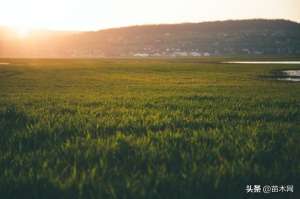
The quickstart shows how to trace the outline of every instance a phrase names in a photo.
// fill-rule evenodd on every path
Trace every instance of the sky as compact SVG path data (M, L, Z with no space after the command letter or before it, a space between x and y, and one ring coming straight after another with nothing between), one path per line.
M287 19L300 22L300 0L0 0L0 26L9 26L19 28L33 28L57 30L79 30L83 31L90 30L97 30L106 28L136 25L192 22L213 21L217 20L238 19L264 18L269 19Z

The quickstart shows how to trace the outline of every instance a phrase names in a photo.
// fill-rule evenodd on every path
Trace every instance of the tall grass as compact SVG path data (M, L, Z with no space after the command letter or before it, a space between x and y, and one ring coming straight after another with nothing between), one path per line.
M297 190L300 180L300 84L284 82L261 78L270 74L274 70L287 69L283 65L245 65L219 64L214 60L189 59L167 60L128 60L6 60L12 64L0 67L0 198L139 198L250 198L265 197L265 195L245 195L245 189L248 184L274 185L293 184L296 192L292 194L273 194L271 198L298 198L300 194Z

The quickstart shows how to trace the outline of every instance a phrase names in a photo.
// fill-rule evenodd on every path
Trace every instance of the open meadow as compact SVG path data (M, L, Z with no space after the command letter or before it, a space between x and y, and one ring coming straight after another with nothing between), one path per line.
M2 59L0 67L0 199L19 199L23 198L38 199L82 198L125 199L176 199L249 198L266 197L266 195L245 194L246 185L294 185L295 193L273 194L271 198L300 198L300 178L300 83L280 81L269 78L284 69L299 69L300 65L221 64L222 59L205 58L199 59L57 59Z

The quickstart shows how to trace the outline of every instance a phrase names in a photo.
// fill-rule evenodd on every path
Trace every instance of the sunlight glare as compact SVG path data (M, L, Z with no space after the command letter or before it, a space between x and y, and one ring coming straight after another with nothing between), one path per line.
M29 37L29 36L31 32L30 28L22 27L17 27L19 28L14 28L15 31L17 35L20 39L23 39Z
M118 0L103 1L95 0L28 0L24 1L16 0L2 0L0 6L0 26L18 26L20 25L37 29L68 30L98 30L104 28L118 27L123 26L149 24L175 23L194 22L234 19L241 19L264 18L269 19L278 18L282 18L300 21L300 14L299 10L300 4L300 0L266 0L262 1L256 0L251 1L231 0L188 0L184 1L176 0L154 0L150 1L142 0L128 0L130 1ZM26 37L28 31L20 31L21 37Z

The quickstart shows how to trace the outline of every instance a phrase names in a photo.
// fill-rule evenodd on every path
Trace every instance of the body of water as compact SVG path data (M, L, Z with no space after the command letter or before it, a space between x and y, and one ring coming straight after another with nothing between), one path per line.
M300 78L300 70L285 70L287 71L282 71L289 76L295 76Z
M224 63L237 64L273 64L290 65L300 65L300 61L231 61L227 62L222 62ZM284 75L284 77L277 78L277 80L285 81L300 82L300 70L284 70L286 71L282 71Z
M284 70L286 71L281 71L288 77L284 77L278 78L278 80L285 81L287 81L300 82L300 70Z

